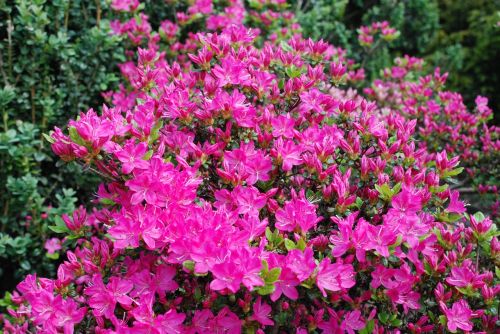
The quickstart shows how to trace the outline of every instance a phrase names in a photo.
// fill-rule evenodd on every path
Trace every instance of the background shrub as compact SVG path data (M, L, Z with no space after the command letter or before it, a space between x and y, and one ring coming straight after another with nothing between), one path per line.
M461 1L445 0L349 0L338 1L318 0L294 1L298 18L306 36L311 36L316 39L322 38L346 49L351 58L358 60L364 57L362 50L356 43L356 29L362 25L368 25L372 22L386 20L401 33L401 37L391 43L378 48L366 62L365 68L369 78L373 79L383 68L391 65L394 58L406 54L424 58L429 69L439 66L442 70L450 73L447 88L453 90L462 92L465 102L469 107L473 107L475 98L478 94L488 97L493 110L500 110L500 99L493 88L500 86L500 69L497 59L500 52L500 0ZM496 125L500 120L498 113L494 116Z
M88 174L78 172L78 165L56 167L56 161L42 134L57 124L62 124L82 110L102 104L101 91L116 87L118 70L117 63L125 59L121 37L110 34L109 21L112 14L106 1L22 0L10 1L0 0L0 7L0 178L0 279L3 289L11 289L18 280L28 272L52 273L55 256L47 257L43 245L53 235L47 227L55 216L73 211L77 198L81 200L89 198L94 188L94 178Z

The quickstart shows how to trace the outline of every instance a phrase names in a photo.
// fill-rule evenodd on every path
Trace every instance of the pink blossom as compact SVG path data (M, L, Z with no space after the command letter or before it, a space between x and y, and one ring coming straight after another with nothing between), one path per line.
M259 296L256 301L253 305L253 315L248 319L253 320L259 322L261 325L266 326L270 326L274 325L274 321L270 319L269 319L272 308L266 303L262 303L262 298Z
M316 279L316 283L322 294L326 297L326 290L333 291L331 292L339 291L350 288L356 284L355 278L355 274L352 265L345 265L340 263L336 263L332 264L329 259L323 259L318 268L318 271Z
M470 331L473 329L473 325L470 319L472 318L473 314L468 304L465 300L461 299L453 304L451 309L448 309L444 303L440 303L440 306L443 312L446 316L447 322L447 327L450 331L455 332L459 329L466 331Z
M61 245L61 241L57 238L52 238L45 241L44 248L47 250L48 254L53 254L62 249Z

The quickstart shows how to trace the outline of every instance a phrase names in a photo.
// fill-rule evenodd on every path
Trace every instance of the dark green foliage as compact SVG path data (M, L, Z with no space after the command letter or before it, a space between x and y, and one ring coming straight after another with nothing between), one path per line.
M12 289L15 283L27 273L36 272L43 274L53 273L58 255L47 256L43 243L56 234L48 229L56 215L73 212L77 199L89 199L95 186L92 176L78 172L79 166L66 165L57 167L49 144L43 140L42 133L46 133L54 126L64 124L71 118L75 118L80 111L86 111L89 107L103 104L102 91L115 88L119 75L118 63L124 61L123 38L110 35L109 21L112 17L107 1L65 0L0 0L0 232L0 272L1 290Z

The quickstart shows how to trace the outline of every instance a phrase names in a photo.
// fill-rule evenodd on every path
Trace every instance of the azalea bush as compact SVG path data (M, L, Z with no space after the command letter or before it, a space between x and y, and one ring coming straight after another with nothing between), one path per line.
M366 60L365 69L370 80L378 77L381 70L390 66L393 59L407 54L425 59L428 72L435 67L441 67L442 71L451 73L447 83L448 89L462 93L465 105L473 109L475 99L478 94L487 97L494 110L500 110L500 100L495 88L499 86L499 69L497 60L500 46L500 14L498 1L483 0L469 1L437 0L340 0L336 1L320 0L291 1L305 35L318 39L322 38L345 49L350 57L359 61L364 59L366 53L355 43L357 36L356 29L363 25L367 26L376 21L390 21L391 25L401 33L401 37L391 43L379 46L371 58ZM497 126L500 119L496 112L494 121Z
M448 75L437 68L433 74L427 74L422 69L424 60L407 56L396 59L395 66L385 69L383 78L374 80L369 88L364 89L364 93L370 98L376 101L382 115L387 118L389 124L396 122L399 117L417 120L416 137L419 141L418 146L434 155L437 165L446 155L459 157L462 168L466 170L452 186L466 196L475 209L487 210L494 217L498 217L498 208L500 204L498 196L500 155L500 127L488 125L488 121L493 118L493 113L488 104L488 98L476 96L474 111L468 111L460 94L444 89Z
M139 48L120 66L124 79L120 89L105 93L108 102L100 112L90 109L69 122L66 129L55 128L49 138L52 149L64 162L78 162L103 180L89 209L81 208L56 220L51 229L59 234L68 250L54 280L29 274L2 303L9 306L3 317L4 332L62 332L235 333L372 333L480 331L494 333L497 327L500 248L496 226L488 216L467 213L459 193L448 185L460 173L459 158L442 148L435 152L418 142L420 127L417 118L383 116L384 103L355 89L363 79L361 67L345 57L345 51L327 43L305 38L283 2L253 1L248 7L236 0L222 4L196 0L154 29L136 1L112 1L123 12L137 11L133 19L113 22L113 33L125 36ZM377 34L388 26L380 22L364 34ZM57 241L46 246L55 252ZM204 30L194 33L192 28L199 26Z

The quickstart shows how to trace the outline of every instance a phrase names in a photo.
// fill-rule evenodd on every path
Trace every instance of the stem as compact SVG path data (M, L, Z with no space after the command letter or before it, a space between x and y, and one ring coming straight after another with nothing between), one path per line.
M100 26L101 16L101 9L100 0L95 0L96 8L96 26L98 27Z
M71 0L68 0L67 6L65 10L64 23L64 29L67 31L69 23L69 13L71 4Z
M478 272L479 266L479 262L480 248L479 243L477 243L476 256L476 272Z
M35 111L36 113L35 104L35 88L33 85L31 88L31 102L32 122L34 125L36 120L36 116Z
M9 199L6 199L5 202L4 206L3 215L5 217L7 217L9 213ZM2 232L5 228L5 225L2 225Z
M9 86L8 77L4 70L3 56L1 50L0 51L0 72L2 75L3 80L4 82L4 86Z
M367 52L366 57L365 56L361 65L361 68L364 68L367 60L381 44L382 39L380 37L375 43L371 49Z
M7 25L8 49L8 65L9 77L12 77L13 64L12 60L13 56L12 45L12 33L14 29L14 27L12 23L10 15L8 15Z

